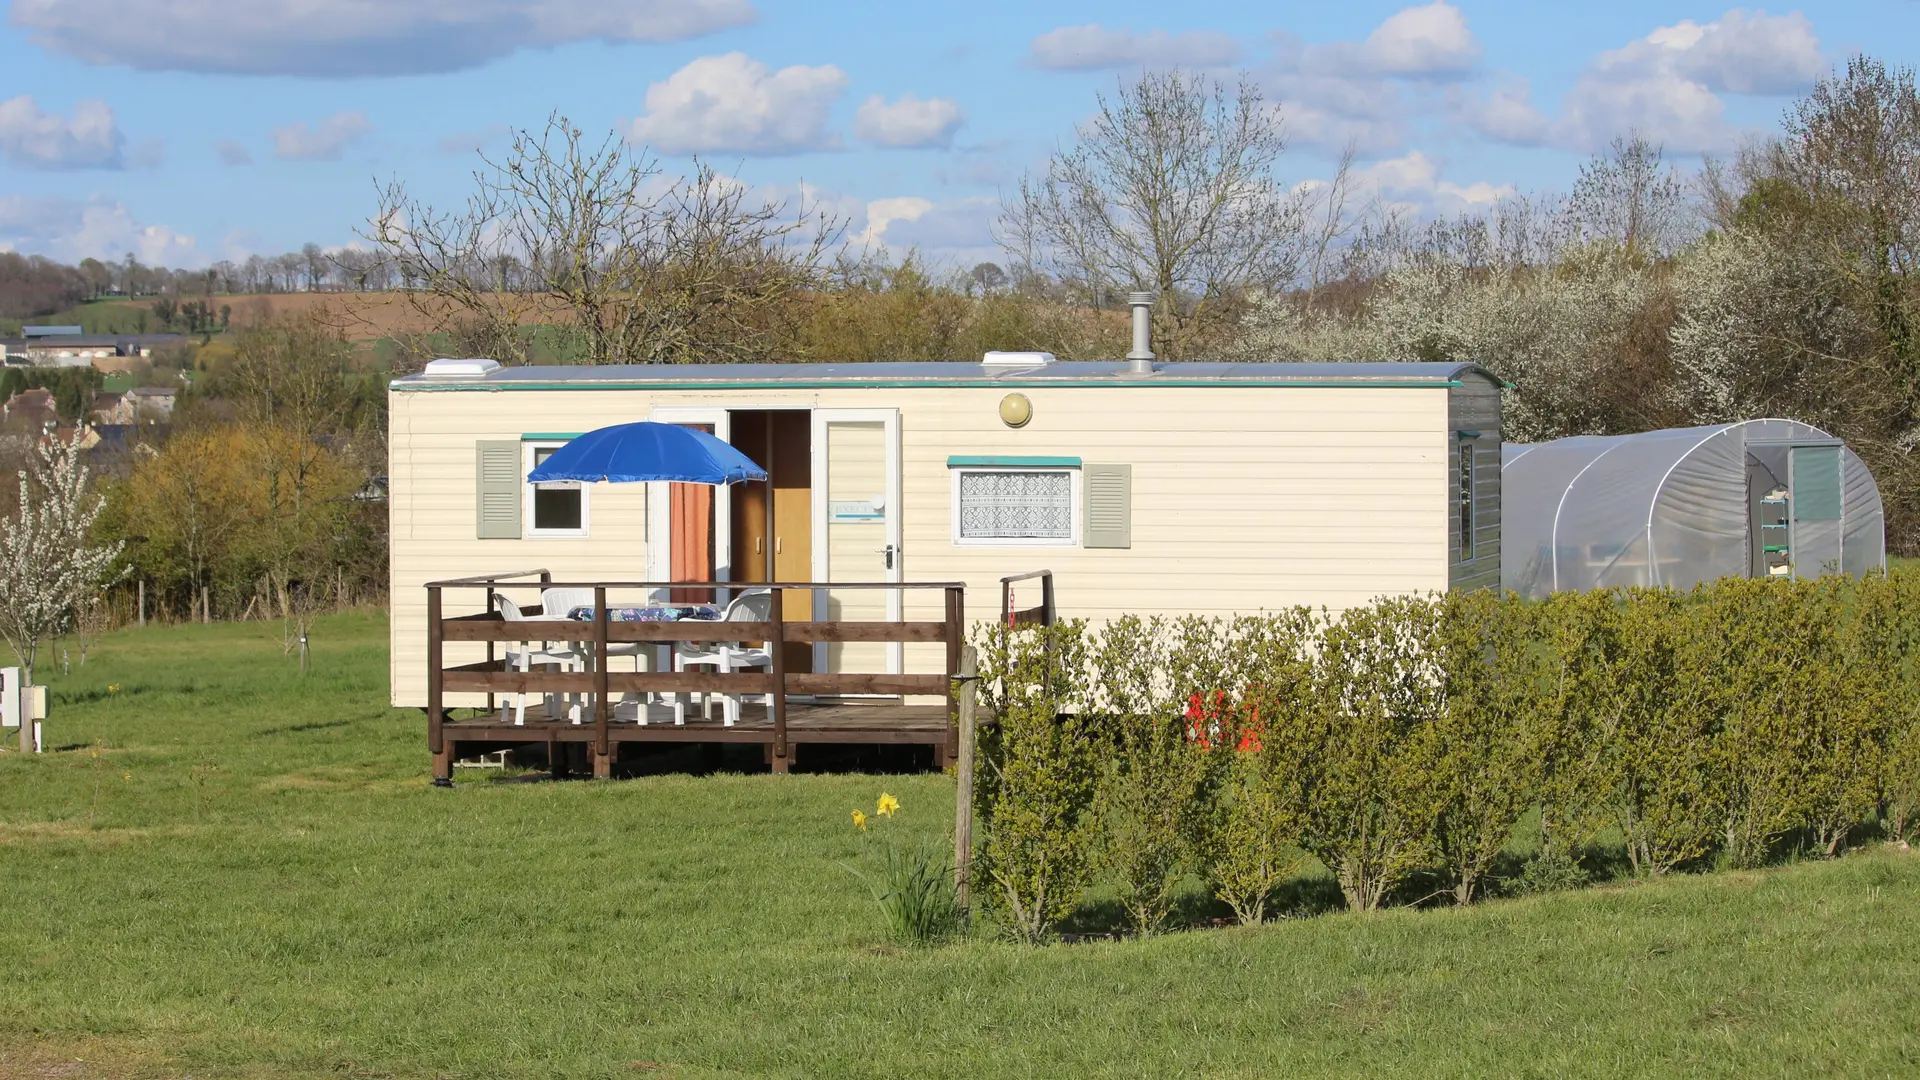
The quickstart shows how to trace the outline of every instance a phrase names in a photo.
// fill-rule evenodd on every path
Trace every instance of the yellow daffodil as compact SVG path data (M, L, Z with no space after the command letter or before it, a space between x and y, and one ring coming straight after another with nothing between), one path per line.
M881 792L877 804L877 813L882 816L891 817L900 807L899 801L889 793Z
M859 809L852 810L852 819L855 826L863 831L867 828L867 815Z

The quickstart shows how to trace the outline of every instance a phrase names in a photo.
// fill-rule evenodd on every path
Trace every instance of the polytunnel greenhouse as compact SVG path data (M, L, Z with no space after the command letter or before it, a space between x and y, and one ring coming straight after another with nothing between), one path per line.
M1617 436L1580 436L1536 444L1504 444L1502 470L1502 588L1538 598L1555 591L1638 585L1685 587L1724 576L1806 578L1839 571L1857 576L1885 566L1884 515L1877 484L1861 459L1838 439L1799 421L1769 419Z

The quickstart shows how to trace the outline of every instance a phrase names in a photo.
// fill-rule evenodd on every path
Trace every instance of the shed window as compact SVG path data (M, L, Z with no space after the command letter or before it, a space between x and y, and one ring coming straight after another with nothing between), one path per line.
M954 541L961 544L1039 545L1072 545L1076 540L1077 470L1062 468L961 468L952 470L954 499Z
M527 484L527 505L525 513L528 537L579 537L587 535L588 517L587 494L584 485L577 482ZM525 468L530 473L564 443L549 443L527 443L525 450Z
M1464 441L1459 445L1458 474L1458 508L1460 543L1460 558L1462 562L1471 561L1475 556L1475 505L1474 442Z

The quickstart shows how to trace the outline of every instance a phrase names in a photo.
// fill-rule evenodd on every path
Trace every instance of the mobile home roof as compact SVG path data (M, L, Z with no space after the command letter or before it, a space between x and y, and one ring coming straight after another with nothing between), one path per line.
M1489 372L1473 363L1172 363L1159 365L1150 375L1133 374L1124 362L1059 362L1032 367L1010 368L969 363L919 362L911 363L686 365L674 364L585 365L505 367L481 376L410 376L392 381L394 391L521 391L542 390L819 388L836 387L902 388L967 386L988 387L1092 387L1096 386L1167 387L1277 385L1311 387L1443 387L1460 385L1464 377L1478 377L1500 384Z

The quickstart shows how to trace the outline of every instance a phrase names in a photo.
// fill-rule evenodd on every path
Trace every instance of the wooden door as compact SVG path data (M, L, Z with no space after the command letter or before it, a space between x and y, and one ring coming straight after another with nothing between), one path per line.
M735 485L731 492L735 569L733 580L753 583L810 581L812 568L811 521L811 426L808 412L796 410L738 411L731 414L730 432L733 445L770 473L770 481ZM787 668L794 671L812 671L812 649L803 643L788 646ZM786 597L789 618L804 618L808 602L804 595ZM769 524L769 483L771 487L771 528Z

